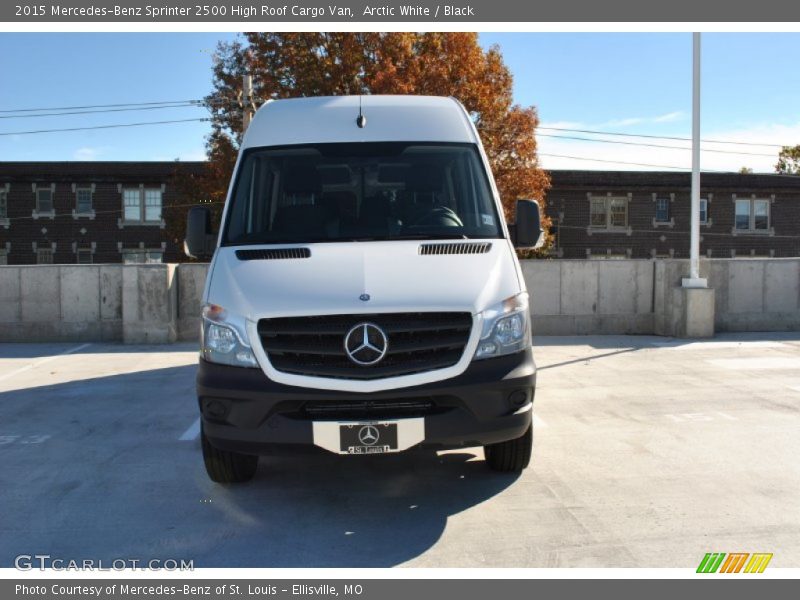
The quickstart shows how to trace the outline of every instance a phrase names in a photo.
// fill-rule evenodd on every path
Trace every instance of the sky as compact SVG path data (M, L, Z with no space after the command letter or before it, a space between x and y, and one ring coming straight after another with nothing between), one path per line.
M210 130L208 122L189 122L87 131L23 134L33 130L204 118L208 113L200 107L180 107L95 114L21 117L20 109L193 100L199 100L211 91L211 56L217 42L234 39L234 33L115 33L111 34L0 33L0 132L0 160L203 160L204 138ZM606 169L690 168L689 144L683 141L589 134L563 129L684 137L691 134L691 33L484 33L479 35L482 46L498 45L514 77L515 103L536 107L541 121L538 136L541 164L547 168ZM707 33L703 35L702 132L703 139L770 144L757 146L705 143L701 166L707 170L736 170L746 166L757 172L772 172L779 146L800 144L800 80L787 57L795 56L800 34ZM682 147L682 149L603 143L549 136L567 136Z

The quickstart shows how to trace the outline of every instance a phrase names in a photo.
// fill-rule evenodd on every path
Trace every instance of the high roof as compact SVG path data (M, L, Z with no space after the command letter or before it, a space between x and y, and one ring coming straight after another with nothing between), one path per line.
M243 147L274 146L319 143L352 142L407 141L449 142L472 143L477 142L471 122L459 103L451 98L427 96L358 95L352 96L319 97L269 101L258 110L244 137ZM366 121L365 128L358 127L356 121L359 114L359 102Z

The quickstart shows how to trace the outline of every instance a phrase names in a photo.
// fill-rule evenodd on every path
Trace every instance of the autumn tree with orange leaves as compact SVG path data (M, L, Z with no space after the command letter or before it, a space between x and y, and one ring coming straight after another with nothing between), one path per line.
M262 32L244 34L243 39L230 43L220 43L216 49L213 76L214 92L205 99L212 113L212 132L207 141L209 164L206 173L187 182L191 197L219 203L223 201L241 137L242 119L241 95L243 75L249 72L253 77L255 94L261 104L266 100L307 96L370 94L409 94L453 96L463 103L475 123L491 165L507 218L512 219L516 199L537 199L543 204L544 195L549 186L549 177L539 166L535 135L538 119L535 108L514 105L512 95L512 76L496 45L485 51L479 46L477 33L336 33L310 32L296 33ZM548 237L542 255L552 242ZM549 231L549 223L544 219L545 229Z

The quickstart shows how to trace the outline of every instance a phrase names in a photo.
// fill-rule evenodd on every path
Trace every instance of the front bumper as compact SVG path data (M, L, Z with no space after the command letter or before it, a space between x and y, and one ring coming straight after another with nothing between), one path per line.
M531 348L517 354L472 362L462 375L433 383L373 393L358 393L322 390L284 385L271 380L259 369L248 369L215 364L201 359L197 379L197 391L204 432L210 443L219 449L251 454L266 454L281 446L313 445L312 424L314 420L362 421L425 416L425 447L452 448L486 445L514 439L522 435L530 425L536 378L536 370Z

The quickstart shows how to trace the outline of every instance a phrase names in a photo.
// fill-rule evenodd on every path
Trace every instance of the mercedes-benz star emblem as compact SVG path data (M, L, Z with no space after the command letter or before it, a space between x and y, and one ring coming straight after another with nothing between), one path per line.
M363 366L374 365L383 359L388 349L388 338L382 329L373 323L364 322L356 325L349 330L344 339L344 349L349 359L356 364Z
M379 439L379 432L377 428L371 425L367 425L362 427L359 431L358 436L359 440L362 444L367 446L371 446L377 443Z

